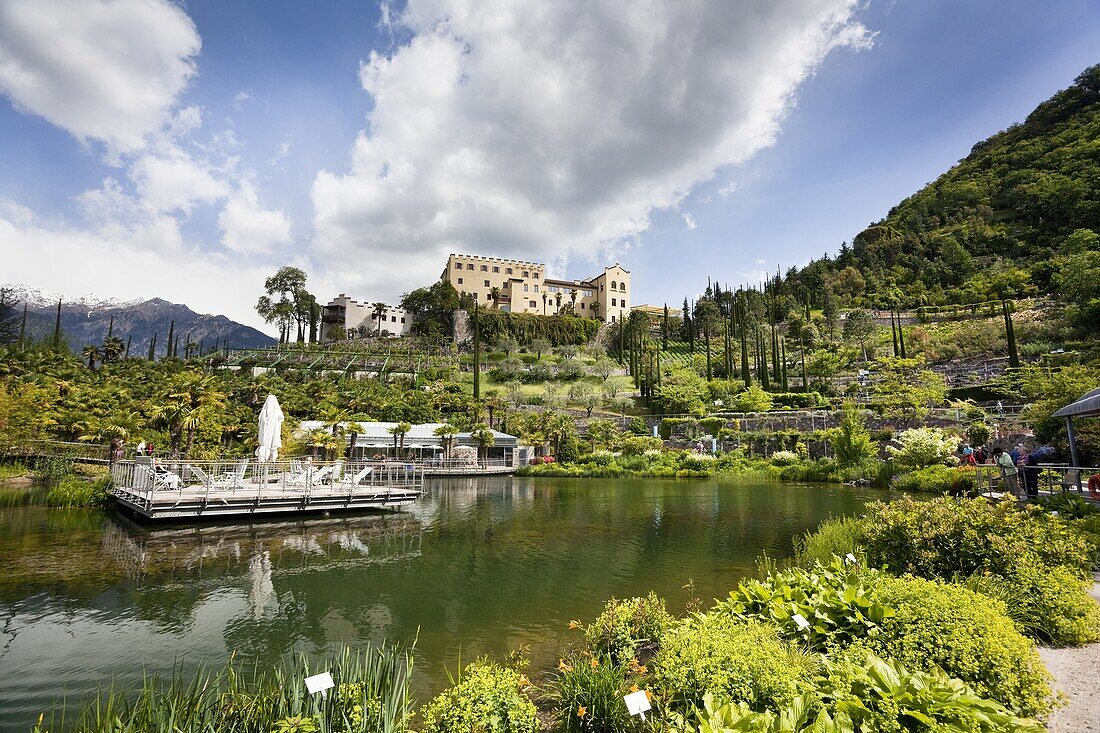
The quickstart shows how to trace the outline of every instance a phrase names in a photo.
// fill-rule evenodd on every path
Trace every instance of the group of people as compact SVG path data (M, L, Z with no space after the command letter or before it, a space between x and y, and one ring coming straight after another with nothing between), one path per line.
M1006 491L1023 500L1033 499L1038 496L1038 478L1041 471L1038 461L1050 458L1054 452L1048 445L1029 451L1023 444L1019 443L1006 452L1000 445L988 450L982 445L975 449L967 444L962 449L962 463L969 465L995 465L999 467Z
M108 451L108 458L112 463L123 458L125 454L125 444L121 437L117 436L111 439ZM146 456L151 457L155 457L155 445L151 442L146 442L143 440L138 443L135 449L135 456L140 457Z

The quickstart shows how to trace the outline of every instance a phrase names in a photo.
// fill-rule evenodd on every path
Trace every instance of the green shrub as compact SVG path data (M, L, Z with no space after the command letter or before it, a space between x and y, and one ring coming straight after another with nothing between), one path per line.
M614 733L645 730L645 724L638 718L631 716L622 698L638 687L642 668L632 663L617 664L607 657L600 658L581 655L561 662L547 696L552 705L557 729L569 733Z
M661 450L663 446L663 442L660 438L640 436L632 436L624 439L621 448L622 455L632 456L641 455L651 450Z
M953 496L961 496L971 494L975 487L975 470L971 467L949 467L942 465L935 465L903 473L893 478L892 487L900 491L916 493L949 494Z
M894 660L884 660L872 654L850 654L840 660L825 660L825 673L819 683L819 693L828 713L839 722L850 721L843 729L882 733L906 733L910 731L970 731L988 733L1042 733L1046 728L1034 720L1019 717L1004 706L980 695L962 681L952 678L941 670L911 670Z
M731 397L728 409L738 412L758 412L770 410L773 405L772 396L759 386L754 384L743 391Z
M537 710L525 691L528 686L526 678L517 671L485 660L480 660L467 666L454 686L443 692L426 705L422 712L424 733L530 733L538 732Z
M1064 567L1048 567L1022 561L1006 575L997 575L986 573L973 575L966 583L967 587L1003 601L1010 615L1028 635L1043 642L1057 646L1078 645L1100 641L1100 606L1089 595L1091 580L1083 580Z
M770 574L763 580L745 580L723 601L716 606L715 611L741 621L758 621L774 624L784 638L818 651L877 634L885 620L894 614L874 597L874 589L882 573L846 566L840 558L834 557L828 565L817 563L810 569L795 568ZM796 622L795 615L801 616L809 626L804 626Z
M36 479L50 486L55 486L63 479L73 474L75 463L72 455L51 455L41 458L36 464Z
M667 611L665 601L651 591L647 596L621 600L611 599L606 603L603 611L585 630L586 643L597 656L607 656L617 663L624 663L638 657L641 645L658 643L674 621L672 615Z
M716 417L712 417L708 418L699 419L699 424L704 432L705 433L717 437L721 429L725 427L727 421L726 418Z
M1052 702L1047 673L1032 643L1019 632L1002 602L957 585L911 577L881 579L876 589L876 598L895 612L882 624L882 633L860 642L880 656L892 658L910 668L927 671L937 666L949 675L963 680L981 695L998 701L1018 714L1028 717L1041 717L1050 711Z
M991 503L984 498L966 499L943 497L918 501L907 496L888 503L876 502L867 505L863 544L872 567L888 567L897 573L911 573L920 577L950 579L986 570L1002 574L1012 569L1021 558L1030 557L1047 566L1064 565L1079 573L1089 569L1091 560L1089 544L1080 531L1070 523L1034 508L1020 508L1013 502Z
M813 668L813 661L780 639L774 627L761 624L736 622L721 614L701 614L682 621L669 630L662 639L661 648L652 665L655 688L661 701L672 709L685 711L700 703L709 691L719 703L743 702L756 711L788 704L795 698L799 684Z
M887 452L899 466L915 469L938 464L952 463L958 440L945 430L931 427L922 427L905 430L897 438L900 447L887 446Z
M628 424L628 430L635 435L644 436L649 435L651 431L649 430L648 425L644 418L640 417L632 417Z
M112 485L111 476L103 476L93 481L89 481L70 474L60 479L49 491L47 498L47 505L54 507L66 507L89 506L106 503L109 498L107 491Z
M799 456L794 452L786 450L780 450L773 453L770 458L771 464L778 466L789 466L794 465L800 462Z
M1041 498L1035 503L1040 507L1049 512L1056 512L1064 519L1082 519L1089 516L1100 514L1100 509L1096 505L1077 494L1069 491L1055 493L1049 497Z
M855 517L838 517L823 520L815 530L795 539L795 548L798 561L805 566L814 563L829 563L834 556L843 557L850 553L859 557L862 553L862 545L865 531L863 519Z

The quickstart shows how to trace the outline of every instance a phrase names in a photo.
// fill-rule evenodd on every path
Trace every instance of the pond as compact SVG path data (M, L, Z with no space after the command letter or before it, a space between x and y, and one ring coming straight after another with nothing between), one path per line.
M0 507L0 730L27 730L39 713L62 694L81 699L107 680L134 681L145 672L223 662L229 653L261 663L288 652L319 653L332 646L384 640L416 641L415 689L420 703L447 684L447 672L483 653L500 658L515 648L529 647L535 671L551 666L562 649L583 636L568 629L569 619L592 620L609 597L626 597L656 590L680 613L693 594L708 604L754 570L760 553L783 558L791 553L793 538L829 516L852 514L882 492L861 488L676 481L485 478L435 480L422 500L400 514L141 527L108 512L24 506Z

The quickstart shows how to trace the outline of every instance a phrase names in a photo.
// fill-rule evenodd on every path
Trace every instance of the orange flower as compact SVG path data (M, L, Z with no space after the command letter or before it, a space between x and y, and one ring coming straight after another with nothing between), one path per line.
M518 685L522 688L528 687L530 683L526 675L521 674L518 680Z
M635 672L639 674L645 674L648 670L647 666L638 664L635 669Z
M592 668L595 668L599 666L599 661L594 657L590 659L590 664Z
M587 711L585 706L579 706L578 708L577 715L579 718L583 718L586 714Z
M569 672L573 671L573 667L565 663L563 659L559 659L559 664L558 669L562 672Z
M639 691L639 687L635 684L632 684L629 690L631 693L635 693Z
M582 627L582 624L580 620L570 620L569 625L569 629L577 629Z
M647 697L648 700L652 701L653 697L651 692L648 690L646 690L645 693Z

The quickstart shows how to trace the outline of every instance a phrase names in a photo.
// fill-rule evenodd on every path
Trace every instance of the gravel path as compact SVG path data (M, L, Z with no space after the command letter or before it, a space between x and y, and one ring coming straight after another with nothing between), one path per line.
M1055 712L1048 723L1051 733L1074 733L1100 731L1100 695L1097 690L1100 679L1100 642L1085 647L1060 649L1040 648L1040 655L1055 679L1055 687L1067 696L1069 704ZM1092 591L1092 595L1100 603L1100 576Z

